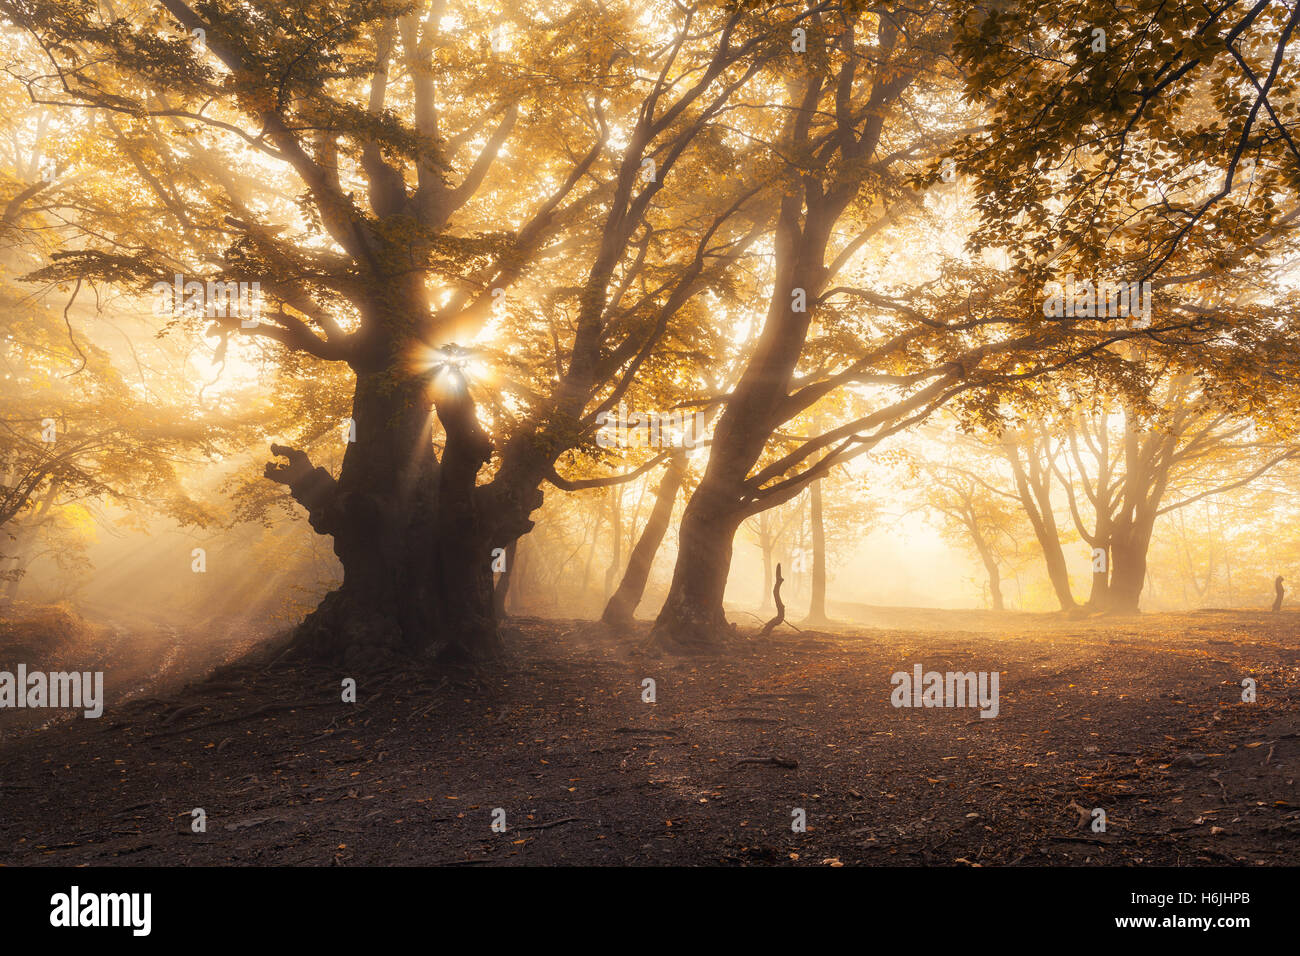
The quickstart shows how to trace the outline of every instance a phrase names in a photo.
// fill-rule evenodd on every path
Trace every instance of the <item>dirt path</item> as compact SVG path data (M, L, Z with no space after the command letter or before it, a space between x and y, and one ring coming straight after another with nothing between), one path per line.
M743 638L729 657L665 658L644 651L639 634L615 638L589 623L523 620L510 629L511 662L470 687L410 673L360 679L357 704L340 703L342 673L239 665L165 699L137 700L111 707L99 721L76 720L0 742L0 864L123 864L742 864L1293 864L1300 849L1300 615L1229 612L1079 622L1010 616L994 628L778 633L763 641ZM983 720L975 709L892 707L890 675L919 663L927 670L999 671L999 715ZM1094 807L1106 811L1106 832L1094 834L1088 824ZM1259 683L1256 703L1240 701L1244 676ZM206 811L206 833L191 832L192 808ZM505 810L506 832L491 830L494 808ZM646 677L655 680L656 703L641 700ZM794 810L806 814L807 832L791 832ZM937 623L964 628L960 611Z

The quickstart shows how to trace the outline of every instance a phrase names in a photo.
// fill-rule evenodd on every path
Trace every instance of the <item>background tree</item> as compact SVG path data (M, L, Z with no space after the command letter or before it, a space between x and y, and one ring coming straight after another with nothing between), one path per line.
M923 470L927 505L940 519L940 529L949 538L960 541L972 550L984 569L990 603L993 610L1002 611L1006 607L1002 587L1002 570L1021 550L1021 537L1025 530L1024 514L964 469L933 463Z

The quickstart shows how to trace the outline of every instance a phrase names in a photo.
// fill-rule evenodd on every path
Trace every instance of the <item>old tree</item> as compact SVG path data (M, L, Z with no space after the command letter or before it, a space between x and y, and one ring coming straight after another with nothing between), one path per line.
M36 107L74 120L60 157L59 198L42 212L56 221L60 245L32 278L148 291L175 282L257 282L256 316L206 306L165 320L224 349L261 349L285 366L352 388L347 450L336 476L309 458L319 428L274 445L265 477L286 487L342 561L344 580L298 628L299 646L318 656L368 661L425 652L460 661L493 654L498 644L492 558L531 530L545 483L576 487L557 472L572 451L591 448L597 421L631 394L705 410L715 424L706 466L683 515L675 573L654 637L669 647L711 646L727 631L722 603L736 531L747 518L790 501L836 468L948 406L967 421L996 422L1005 408L1034 406L1061 374L1140 391L1139 365L1154 354L1253 376L1242 401L1267 402L1260 357L1288 342L1288 328L1225 293L1287 224L1276 197L1294 192L1294 173L1261 166L1269 196L1235 200L1233 221L1179 198L1194 165L1233 168L1248 147L1286 159L1268 90L1283 91L1254 50L1230 56L1253 15L1206 23L1184 43L1155 43L1150 70L1130 70L1147 20L1168 29L1168 4L1142 4L1110 33L1110 58L1080 59L1093 4L1033 23L1034 43L1068 51L1026 60L1006 35L1029 15L1012 4L725 3L473 3L451 0L99 3L88 0L0 0L19 62L7 71ZM1149 328L1095 316L1046 317L1043 283L1066 272L1105 269L1161 284L1169 293ZM970 254L937 254L907 276L890 270L891 249L923 245L947 214L928 199L948 187L967 207ZM634 608L681 482L676 458L665 475L661 507L620 600ZM1067 124L1115 129L1160 155L1160 169L1103 145L1062 152ZM1233 100L1222 127L1195 126L1194 105L1221 95ZM1144 200L1159 178L1174 184L1175 213ZM1043 121L1019 130L1011 101L1042 105ZM715 330L752 320L756 334L728 341ZM1185 104L1192 130L1165 134ZM626 479L617 470L582 487Z

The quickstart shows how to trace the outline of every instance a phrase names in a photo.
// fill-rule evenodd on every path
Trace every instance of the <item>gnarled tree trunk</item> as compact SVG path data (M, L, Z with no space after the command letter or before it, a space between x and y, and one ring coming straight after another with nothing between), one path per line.
M400 361L387 361L378 368L358 369L353 409L355 440L348 445L338 480L311 464L303 452L273 444L272 452L289 460L287 465L267 464L266 477L288 485L295 499L306 508L313 529L333 537L334 549L343 566L344 580L300 625L295 640L315 656L358 666L373 665L398 655L427 653L459 663L494 655L498 649L493 596L490 538L475 493L476 475L491 453L491 442L476 422L473 403L458 370L450 369L433 378L399 374ZM435 396L438 416L446 434L442 461L436 459L431 438Z

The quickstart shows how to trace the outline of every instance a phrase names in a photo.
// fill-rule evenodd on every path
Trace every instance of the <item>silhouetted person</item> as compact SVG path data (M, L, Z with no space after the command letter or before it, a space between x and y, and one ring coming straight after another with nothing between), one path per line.
M1276 595L1271 610L1275 612L1279 611L1282 605L1284 593L1283 582L1283 577L1280 575L1275 578L1275 589Z

